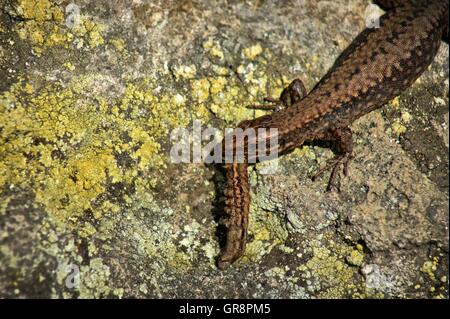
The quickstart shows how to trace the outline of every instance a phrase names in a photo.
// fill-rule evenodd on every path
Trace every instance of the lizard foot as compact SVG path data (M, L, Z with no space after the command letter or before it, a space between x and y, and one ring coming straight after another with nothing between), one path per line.
M313 182L325 172L331 169L331 173L328 184L326 190L330 191L334 190L339 191L340 187L340 182L337 177L338 177L338 170L340 165L343 165L343 172L345 176L348 176L348 167L349 163L354 156L350 153L345 153L347 154L340 155L328 162L325 167L319 169L312 177Z
M333 129L323 133L322 139L327 140L334 142L335 146L336 157L327 163L327 165L319 170L317 173L312 176L312 180L314 181L326 171L331 169L331 173L329 181L327 187L326 191L330 191L333 189L339 190L340 186L337 182L338 172L339 165L343 165L343 171L345 176L349 175L348 174L348 165L353 156L352 154L353 150L352 133L350 127L344 127L342 128Z

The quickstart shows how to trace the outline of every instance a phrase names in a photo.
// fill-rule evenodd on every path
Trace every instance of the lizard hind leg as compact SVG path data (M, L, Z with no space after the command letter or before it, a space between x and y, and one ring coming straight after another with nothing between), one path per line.
M306 88L301 80L297 78L292 81L288 86L284 88L278 99L270 97L265 97L264 100L265 104L251 105L247 108L266 110L272 110L277 111L284 107L289 107L295 104L304 98L307 94Z
M337 149L337 154L334 159L330 160L326 165L326 166L318 170L312 177L314 181L326 171L331 169L331 173L327 188L327 192L334 188L339 189L337 181L339 167L343 164L343 172L346 177L348 174L348 167L349 163L353 157L352 153L353 149L352 134L351 129L348 127L330 130L326 132L320 139L331 141L336 143Z

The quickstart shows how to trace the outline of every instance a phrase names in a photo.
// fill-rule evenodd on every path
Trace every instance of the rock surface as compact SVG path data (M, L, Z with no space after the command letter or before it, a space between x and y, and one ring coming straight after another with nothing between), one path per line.
M252 193L249 239L245 256L226 271L219 271L214 264L220 245L216 234L224 175L219 171L200 163L173 164L169 159L171 131L179 126L190 129L193 120L222 129L236 125L240 120L264 114L244 107L269 95L275 97L290 80L299 77L310 90L341 52L364 27L368 8L381 14L365 0L337 1L286 1L282 7L271 1L175 1L90 1L40 0L0 0L0 297L45 297L68 298L110 297L267 298L448 298L448 172L449 124L448 101L448 44L443 44L433 64L413 86L383 108L353 123L355 154L348 177L342 179L340 192L325 193L327 175L314 182L308 177L333 156L329 149L307 145L277 160L277 174L263 174L268 162L249 169Z

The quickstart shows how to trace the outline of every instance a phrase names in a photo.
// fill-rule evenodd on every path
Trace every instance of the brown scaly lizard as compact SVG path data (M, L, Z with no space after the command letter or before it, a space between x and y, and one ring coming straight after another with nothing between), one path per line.
M442 36L448 39L448 9L449 5L447 0L415 1L388 0L376 2L388 12L380 18L380 28L366 28L340 56L330 70L307 95L301 80L294 80L282 93L278 104L285 106L269 115L241 122L237 127L244 128L278 128L278 153L283 154L307 142L322 140L334 141L338 146L338 154L324 169L320 170L316 176L331 167L331 174L329 188L333 185L339 166L344 165L345 174L352 152L352 134L349 127L354 120L382 106L410 86L431 63L439 48ZM243 163L234 162L225 165L227 183L224 193L226 198L225 209L226 242L218 258L218 267L223 270L244 254L247 233L250 196L247 168L250 161L245 159ZM233 149L243 146L246 151L249 146L247 139L242 146L234 142ZM274 107L278 103L273 103L265 109ZM258 143L258 138L250 143Z

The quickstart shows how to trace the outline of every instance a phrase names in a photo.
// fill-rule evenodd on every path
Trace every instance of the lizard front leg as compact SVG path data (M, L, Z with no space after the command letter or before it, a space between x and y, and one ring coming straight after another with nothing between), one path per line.
M326 171L331 169L331 173L326 191L330 191L333 187L338 189L336 181L338 174L339 165L343 165L343 172L346 177L348 174L348 166L350 161L353 157L352 153L353 149L352 132L348 126L343 128L338 128L327 131L317 139L320 140L325 140L333 142L336 144L336 154L335 158L328 162L326 166L320 169L316 173L312 178L314 180L316 179Z

